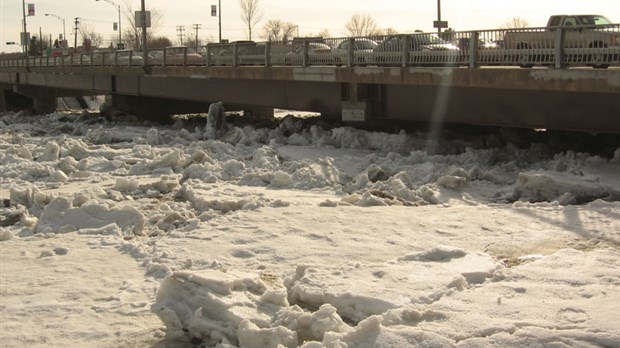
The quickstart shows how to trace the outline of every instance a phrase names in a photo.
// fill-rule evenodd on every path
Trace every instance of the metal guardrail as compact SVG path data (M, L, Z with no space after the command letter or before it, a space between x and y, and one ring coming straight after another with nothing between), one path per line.
M149 66L299 66L321 65L353 67L358 66L464 66L472 68L483 66L514 66L529 67L540 65L562 68L576 66L591 66L604 69L609 66L620 66L620 24L600 26L582 26L555 28L540 28L506 29L444 33L441 38L434 33L420 33L385 36L334 38L298 38L291 41L275 42L238 42L226 44L211 44L194 49L186 47L173 47L149 51ZM59 57L44 57L1 60L0 67L51 67L138 66L144 65L143 53L129 50L101 52L67 55Z

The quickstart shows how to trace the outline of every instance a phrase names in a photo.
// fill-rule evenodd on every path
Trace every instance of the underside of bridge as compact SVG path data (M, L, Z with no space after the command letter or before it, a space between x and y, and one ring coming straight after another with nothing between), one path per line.
M172 114L206 113L211 102L222 101L228 111L247 111L246 114L263 118L272 116L274 108L309 111L337 117L346 122L381 123L393 121L409 121L573 130L591 132L620 133L620 122L616 119L620 112L620 77L618 72L531 70L485 69L323 69L214 68L204 69L179 68L155 71L149 76L139 71L129 70L123 74L113 74L119 71L74 70L63 73L34 72L0 73L3 93L2 103L6 109L25 101L16 95L31 97L34 110L49 113L55 97L66 95L93 94L105 94L110 96L110 106L140 116L155 120L167 120Z

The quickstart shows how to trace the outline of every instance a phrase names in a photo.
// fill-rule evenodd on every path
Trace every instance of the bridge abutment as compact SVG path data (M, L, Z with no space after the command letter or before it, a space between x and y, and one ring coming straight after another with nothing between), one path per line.
M10 88L5 88L8 86L4 85L1 87L2 95L0 98L0 110L4 111L16 109L30 109L36 113L53 113L57 108L57 99L55 89L51 88L40 87L20 85L15 85Z

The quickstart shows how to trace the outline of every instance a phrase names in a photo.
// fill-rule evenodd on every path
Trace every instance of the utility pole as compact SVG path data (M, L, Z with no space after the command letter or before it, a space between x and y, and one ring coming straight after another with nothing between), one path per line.
M143 49L144 69L145 73L150 74L150 70L148 52L147 31L146 19L145 0L141 0L141 6L142 28Z
M218 5L219 24L219 43L222 43L222 29L221 12L222 14L221 5L221 0L219 0Z
M39 52L42 56L43 46L43 42L42 29L40 26L39 31Z
M183 45L183 36L185 29L185 27L183 26L177 26L176 29L178 33L178 35L180 39L180 44Z
M202 25L200 24L193 24L192 27L195 31L195 48L198 49L198 32Z
M438 22L441 22L441 0L437 0L437 8L438 18ZM442 34L441 33L441 26L438 26L438 35Z
M74 48L77 53L77 41L78 31L79 27L78 26L80 22L79 19L80 19L79 17L75 17L75 21L74 36L75 34L74 41Z

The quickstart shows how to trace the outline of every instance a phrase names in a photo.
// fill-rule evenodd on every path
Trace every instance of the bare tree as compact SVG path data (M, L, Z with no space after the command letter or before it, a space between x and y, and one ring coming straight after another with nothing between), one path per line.
M506 22L501 26L500 25L500 29L509 29L522 28L526 28L530 26L530 24L527 20L517 17L515 17L510 20Z
M172 46L172 42L169 38L162 36L158 37L156 37L149 41L148 45L149 49L161 49L170 46Z
M382 33L374 19L371 16L367 15L354 14L345 25L345 29L346 29L349 36L369 36L380 35Z
M95 30L93 26L90 24L81 23L79 30L80 35L86 40L90 40L90 44L93 49L101 47L103 40L103 36Z
M322 29L318 34L319 37L327 38L331 38L332 37L330 32L329 29Z
M262 18L263 13L260 7L259 0L238 0L242 10L241 14L241 18L247 26L247 34L248 40L252 40L252 32L254 28Z
M137 26L135 21L134 10L130 0L125 0L125 18L128 23L127 25L123 24L124 31L123 40L126 44L127 48L132 48L137 50L142 49L142 28ZM150 9L151 17L151 26L147 30L147 41L151 42L155 36L156 33L163 23L163 14L156 9Z
M286 41L293 37L298 26L289 22L285 22L281 20L269 20L263 28L263 38L269 41Z
M394 35L398 34L398 31L395 29L390 27L390 28L385 29L384 31L385 35Z

